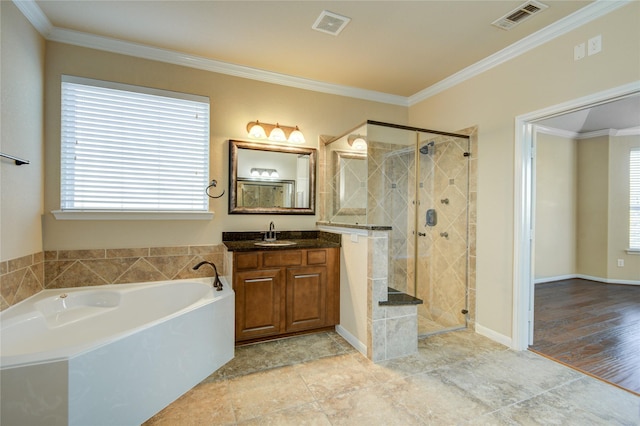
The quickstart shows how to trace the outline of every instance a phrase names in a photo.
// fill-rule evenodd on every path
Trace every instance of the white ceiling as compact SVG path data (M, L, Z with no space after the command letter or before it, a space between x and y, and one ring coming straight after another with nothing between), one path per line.
M563 130L574 133L590 133L608 129L619 130L636 129L640 130L640 94L626 97L599 105L563 114L559 116L537 121L536 124L555 129Z
M40 31L53 40L74 43L87 35L94 37L88 47L108 41L124 41L130 46L144 46L183 55L189 60L202 59L267 74L278 79L298 78L329 85L338 93L350 88L389 96L390 102L406 104L406 99L467 71L485 62L490 67L503 52L512 55L540 40L545 31L559 33L558 29L586 7L606 7L591 0L541 0L548 8L508 31L491 26L492 22L526 2L518 0L483 0L351 1L135 0L105 1L83 0L21 0L16 3L33 22L40 21ZM546 126L579 133L609 128L640 127L640 97L633 100L617 102L539 122ZM324 9L352 19L338 36L312 30L312 26Z

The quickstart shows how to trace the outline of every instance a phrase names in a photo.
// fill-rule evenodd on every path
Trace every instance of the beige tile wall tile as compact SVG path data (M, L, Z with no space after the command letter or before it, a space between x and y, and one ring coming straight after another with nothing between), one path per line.
M44 269L44 262L45 254L41 252L18 258L0 262L0 310L3 310L35 294L44 289L45 276Z

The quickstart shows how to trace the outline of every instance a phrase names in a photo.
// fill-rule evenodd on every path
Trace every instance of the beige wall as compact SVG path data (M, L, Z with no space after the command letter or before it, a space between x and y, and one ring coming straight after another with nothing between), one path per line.
M545 44L409 108L409 125L452 131L478 125L477 276L477 324L509 338L512 331L513 294L514 190L514 163L515 117L527 113L635 81L640 80L640 2L634 2ZM603 52L578 61L573 61L573 47L598 34L602 34Z
M0 116L0 151L12 155L29 160L32 164L17 166L11 161L3 159L0 164L0 260L7 260L42 252L41 214L43 207L43 112L42 103L44 87L45 42L11 1L1 1L0 5L1 25Z
M576 145L575 139L538 133L536 140L536 152L535 243L535 271L534 276L536 280L575 274L576 268Z
M577 211L577 272L582 275L594 277L606 277L607 273L608 196L609 184L609 175L608 171L609 161L609 136L604 136L595 138L579 140L577 162L578 166Z
M402 107L297 89L136 58L52 42L47 42L45 123L46 165L44 227L44 246L46 250L93 248L114 248L211 244L221 243L221 231L264 230L272 219L279 230L314 229L317 216L227 215L227 196L211 201L210 209L216 213L212 221L57 221L49 211L59 209L59 188L60 76L66 74L197 94L210 97L211 107L210 177L217 180L220 188L228 187L228 139L246 139L246 123L258 119L264 122L298 125L303 131L307 140L306 146L317 148L320 134L338 135L367 119L406 123L407 109Z
M640 148L640 135L631 136L611 137L609 145L609 196L608 223L607 280L634 280L640 283L640 255L627 254L625 250L629 248L629 153L632 148ZM624 267L617 267L617 259L623 259Z
M349 234L343 234L341 252L340 275L340 326L363 345L367 345L367 313L368 303L367 280L367 270L368 242L366 236L357 236L358 242L352 241Z

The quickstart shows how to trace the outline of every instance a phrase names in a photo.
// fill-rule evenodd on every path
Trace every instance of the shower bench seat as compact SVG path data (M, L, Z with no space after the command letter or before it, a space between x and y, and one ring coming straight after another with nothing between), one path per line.
M423 300L420 299L390 287L388 287L387 297L387 301L380 301L379 304L381 306L395 306L412 305L416 305L423 304Z

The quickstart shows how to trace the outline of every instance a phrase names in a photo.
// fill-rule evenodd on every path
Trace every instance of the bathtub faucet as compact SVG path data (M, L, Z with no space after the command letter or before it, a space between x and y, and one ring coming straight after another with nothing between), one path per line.
M207 261L202 261L196 265L191 269L196 270L198 270L201 266L207 264L214 268L215 276L213 286L218 290L216 291L220 291L223 289L223 285L219 278L218 272L215 264L211 262Z

